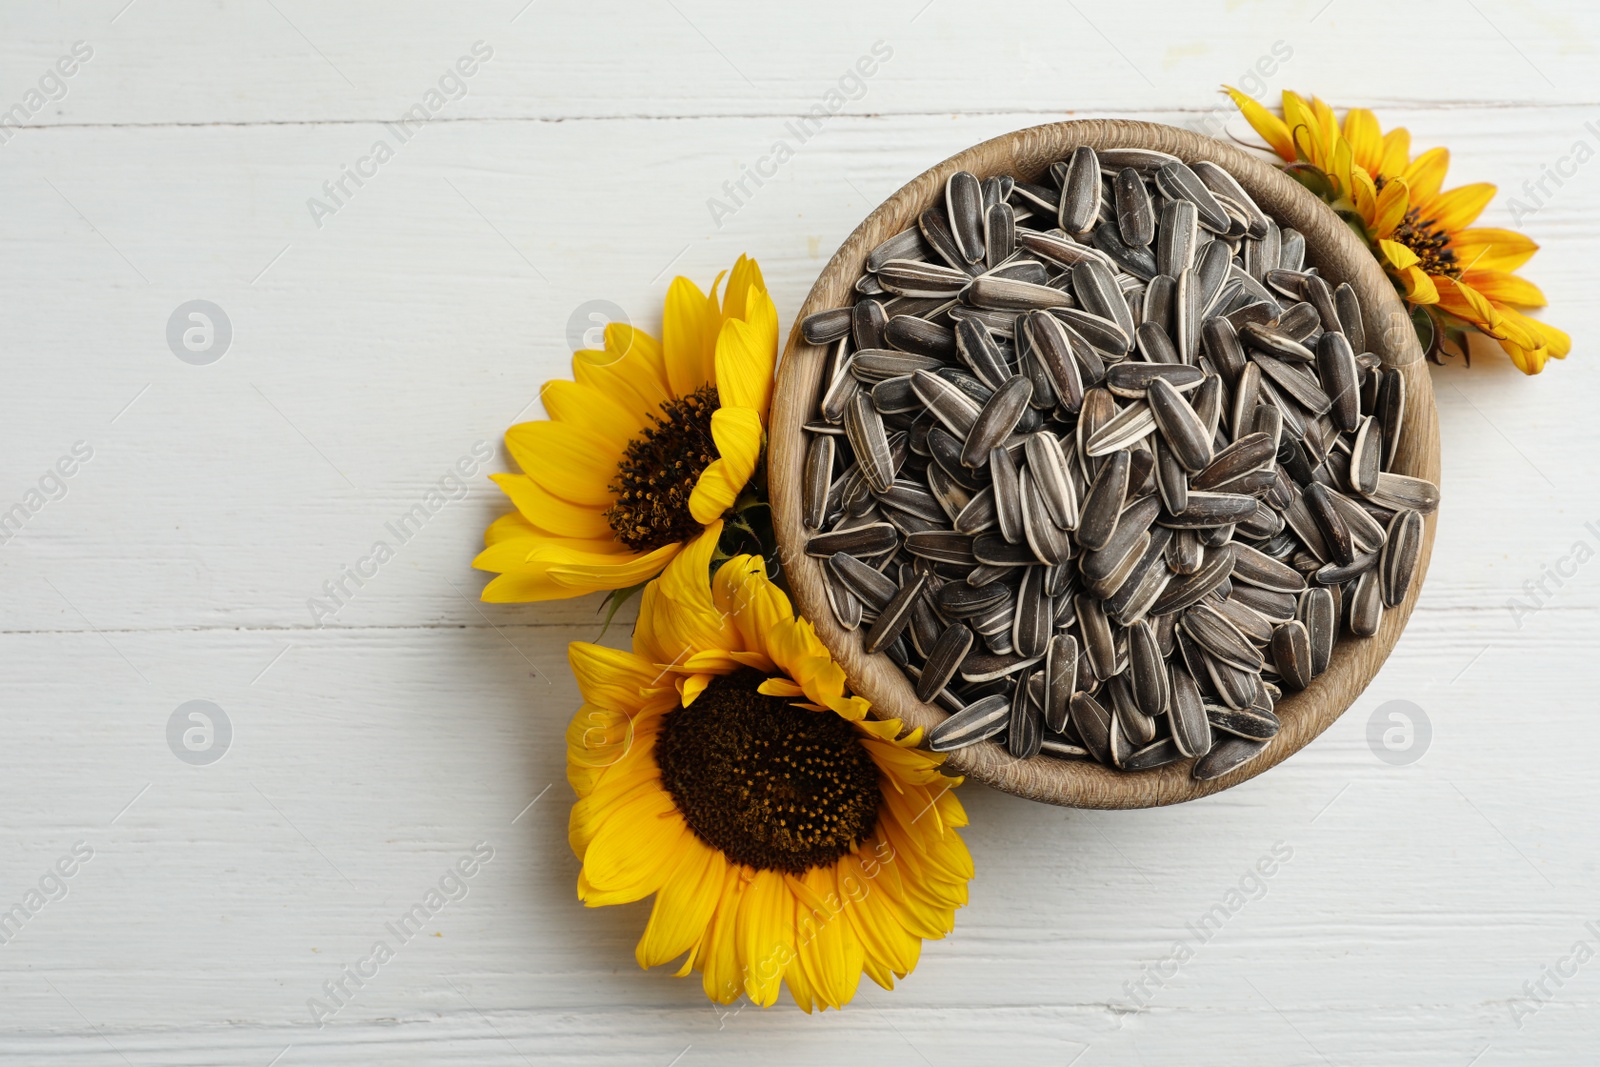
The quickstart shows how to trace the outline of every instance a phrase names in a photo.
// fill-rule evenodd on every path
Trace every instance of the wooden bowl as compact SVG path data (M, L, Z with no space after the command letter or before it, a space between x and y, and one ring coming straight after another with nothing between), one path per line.
M1033 182L1078 146L1153 148L1189 161L1210 160L1227 169L1268 214L1305 235L1307 259L1334 285L1349 281L1359 297L1369 348L1406 376L1405 431L1392 470L1438 482L1440 473L1437 413L1424 357L1395 290L1362 242L1326 205L1274 167L1227 144L1174 127L1128 120L1089 120L1049 124L1009 133L965 150L917 177L871 213L832 257L800 309L781 360L772 406L769 452L769 487L782 566L798 606L846 672L855 691L871 701L873 714L929 730L947 716L944 710L916 699L911 681L885 655L862 652L863 631L847 632L837 624L826 598L821 560L804 555L805 532L800 518L805 436L801 426L816 410L826 347L805 344L798 324L812 312L849 305L867 253L882 241L914 225L919 214L941 198L949 174L966 169L981 178L1008 173ZM1371 681L1401 634L1421 588L1431 553L1437 513L1427 516L1417 573L1401 606L1385 611L1379 632L1371 638L1339 637L1328 669L1306 690L1283 699L1276 708L1284 726L1260 755L1228 775L1208 782L1193 779L1191 759L1143 772L1121 772L1096 763L1039 757L1019 761L993 741L953 751L946 767L1021 797L1060 805L1090 808L1136 808L1183 802L1229 788L1272 767L1310 742L1344 712Z

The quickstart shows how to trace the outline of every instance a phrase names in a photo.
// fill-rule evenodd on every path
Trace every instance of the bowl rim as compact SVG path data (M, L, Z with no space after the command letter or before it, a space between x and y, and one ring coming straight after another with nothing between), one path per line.
M799 517L806 434L801 427L814 407L827 346L808 345L800 334L800 323L813 312L848 305L868 251L906 228L942 193L947 176L965 168L981 178L1003 173L1032 181L1076 147L1157 149L1189 162L1209 160L1225 168L1269 215L1306 237L1306 258L1333 284L1350 281L1361 305L1369 349L1402 374L1406 385L1405 431L1391 469L1439 483L1440 466L1437 412L1423 354L1397 292L1362 241L1327 205L1274 166L1226 143L1177 127L1125 119L1090 119L1050 123L1014 131L968 147L918 175L867 215L824 267L795 317L779 366L769 421L768 482L780 564L798 608L845 672L853 691L869 700L874 717L901 719L907 727L927 729L946 718L945 710L916 699L910 679L883 655L863 652L861 632L840 628L827 603L820 560L804 555L805 532ZM1285 697L1276 707L1284 726L1258 756L1228 774L1207 782L1193 779L1191 759L1147 771L1125 772L1086 761L1064 761L1042 756L1019 761L991 740L951 752L944 766L948 773L964 775L1024 798L1065 806L1108 809L1153 807L1196 799L1233 787L1277 765L1323 732L1355 701L1377 673L1402 633L1427 576L1438 510L1425 516L1423 543L1411 588L1399 606L1386 610L1376 636L1356 640L1341 632L1328 668L1306 690Z

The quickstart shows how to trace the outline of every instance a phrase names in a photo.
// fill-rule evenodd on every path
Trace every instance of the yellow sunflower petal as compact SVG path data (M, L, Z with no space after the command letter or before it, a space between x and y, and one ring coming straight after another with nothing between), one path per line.
M505 438L508 449L522 470L552 493L576 504L607 508L614 501L609 487L621 454L609 439L579 426L549 421L536 421L516 425L507 430Z
M1444 310L1464 320L1495 339L1509 337L1518 344L1530 348L1539 347L1520 325L1514 325L1494 307L1491 301L1472 287L1458 280L1446 278L1436 278L1439 295L1438 304Z
M1358 165L1352 167L1350 173L1351 182L1350 195L1361 217L1370 229L1378 216L1377 199L1378 193L1374 183L1366 170Z
M703 938L716 910L725 878L727 863L722 853L704 844L694 834L687 834L682 841L678 863L657 893L649 920L636 948L636 959L643 969L669 962L688 951Z
M1279 156L1287 162L1295 162L1296 156L1293 139L1288 128L1283 121L1249 96L1230 86L1223 86L1224 90L1234 102L1245 119Z
M558 380L547 381L541 389L541 400L551 420L581 427L609 441L613 454L620 454L643 425L628 409L600 389L574 381Z
M1406 128L1395 128L1384 135L1382 160L1380 164L1380 174L1386 178L1399 177L1410 163L1410 135Z
M1564 359L1571 351L1571 336L1553 325L1526 315L1511 307L1500 307L1500 313L1539 342L1541 347L1547 348L1552 358Z
M1397 270L1405 270L1417 264L1420 260L1416 253L1407 246L1397 241L1383 239L1378 241L1379 248L1388 264Z
M615 809L596 830L584 854L583 869L592 890L585 902L591 906L631 902L658 890L678 857L680 841L689 831L675 810L670 796L658 786L643 791Z
M1453 189L1437 197L1431 204L1425 219L1431 218L1435 225L1446 232L1452 232L1466 227L1476 220L1497 192L1496 187L1489 183L1475 183Z
M606 347L603 351L580 351L574 353L573 364L574 379L605 394L627 410L642 426L658 413L662 404L672 399L660 343L643 331L621 323L608 325L605 334Z
M715 914L699 951L699 960L702 970L703 990L714 1003L730 1004L744 994L743 976L740 971L738 936L738 917L749 882L750 869L728 862Z
M697 522L706 523L717 519L732 506L756 469L760 454L763 433L760 414L747 407L723 407L712 413L711 428L720 456L702 471L689 500L689 512Z
M1412 266L1401 272L1402 282L1406 289L1406 299L1413 304L1432 304L1438 302L1439 296L1434 276L1428 274L1419 267Z
M721 409L742 408L751 409L761 418L765 417L770 399L776 355L775 344L768 347L750 324L738 319L729 319L723 323L715 345L716 380Z
M598 540L612 537L612 532L603 510L598 507L574 504L551 493L528 475L495 473L488 475L510 499L512 503L533 528L561 536L589 540Z
M1465 269L1480 268L1487 270L1514 271L1521 267L1540 249L1533 240L1520 233L1505 229L1484 227L1463 229L1453 235L1449 246Z
M1411 204L1420 209L1434 200L1442 186L1449 165L1449 153L1447 149L1440 147L1425 151L1415 159L1400 174L1410 191Z
M758 1006L769 1006L776 1001L784 969L793 957L795 910L793 897L779 871L758 870L754 874L741 902L738 917L738 938L739 960L743 973L745 994Z
M655 684L659 671L652 663L632 653L586 642L571 642L568 647L568 663L583 699L602 707L633 710L641 706L640 691Z
M1473 269L1463 272L1462 280L1496 304L1505 304L1528 308L1545 307L1548 301L1537 285L1516 275L1504 271Z
M1372 228L1375 237L1382 239L1389 238L1397 227L1401 224L1409 208L1409 189L1403 180L1397 177L1387 180L1382 189L1378 192Z
M1312 112L1317 122L1317 132L1320 139L1320 149L1324 159L1335 163L1335 172L1342 180L1344 173L1337 168L1336 155L1339 145L1343 143L1338 122L1331 107L1317 96L1313 95L1310 104Z
M1295 145L1300 155L1319 169L1326 169L1327 163L1323 149L1323 140L1317 119L1310 105L1296 93L1285 89L1283 96L1284 121L1293 135Z
M663 344L667 375L675 396L682 397L715 380L714 352L715 340L720 323L720 313L713 298L707 296L689 279L681 276L674 279L669 288L664 307Z
M1376 177L1380 172L1384 147L1379 125L1373 113L1369 109L1353 108L1347 111L1343 126L1343 136L1350 145L1354 161L1371 177Z

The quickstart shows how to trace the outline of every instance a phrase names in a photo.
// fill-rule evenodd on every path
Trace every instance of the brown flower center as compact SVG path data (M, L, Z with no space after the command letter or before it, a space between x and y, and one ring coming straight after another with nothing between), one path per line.
M659 413L626 448L610 487L616 501L604 514L617 539L635 551L644 552L692 538L703 528L688 512L689 499L702 472L720 455L711 434L711 415L720 407L716 386L707 385L686 396L662 403Z
M1404 245L1419 257L1418 266L1427 274L1458 278L1462 273L1454 252L1449 248L1450 236L1433 220L1421 220L1417 207L1409 209L1401 222L1394 231L1390 238ZM1380 177L1375 180L1375 187L1381 191L1386 180Z
M764 676L756 670L745 669L715 678L691 705L666 714L655 746L662 782L695 835L736 863L797 874L835 862L875 829L881 795L877 769L850 722L831 712L814 712L757 692Z

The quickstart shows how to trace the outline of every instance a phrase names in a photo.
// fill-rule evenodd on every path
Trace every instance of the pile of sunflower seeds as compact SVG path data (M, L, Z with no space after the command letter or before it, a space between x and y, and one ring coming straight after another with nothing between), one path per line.
M803 499L808 555L823 558L832 610L842 627L863 630L866 651L886 655L914 681L918 697L950 712L925 743L942 752L994 738L1018 758L1090 759L1129 772L1191 758L1196 779L1216 778L1254 758L1281 727L1274 704L1327 669L1340 628L1367 637L1408 593L1437 486L1390 470L1405 426L1405 378L1369 352L1356 294L1306 266L1303 235L1270 219L1223 168L1148 150L1081 148L1050 168L1047 185L960 172L949 177L942 202L868 254L853 306L815 313L801 324L805 341L830 348L816 417L808 423Z

